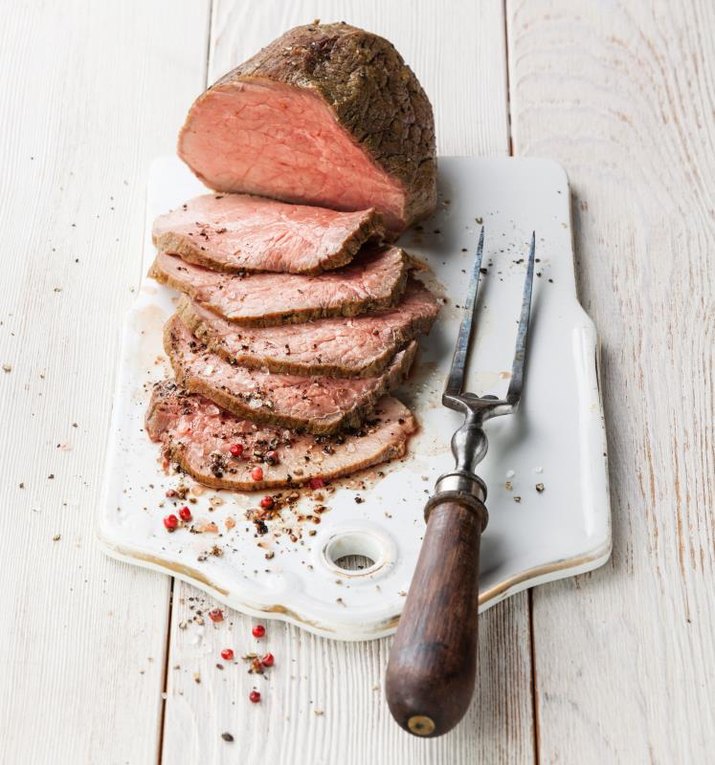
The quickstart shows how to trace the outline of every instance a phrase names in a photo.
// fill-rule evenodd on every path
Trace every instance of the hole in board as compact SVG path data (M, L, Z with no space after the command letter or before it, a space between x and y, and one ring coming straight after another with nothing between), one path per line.
M346 571L360 571L374 566L375 562L372 558L364 555L344 555L334 561L336 566Z
M324 549L324 554L327 561L346 575L361 575L374 572L382 566L386 559L386 551L384 542L377 536L363 530L346 532L336 535L329 541Z

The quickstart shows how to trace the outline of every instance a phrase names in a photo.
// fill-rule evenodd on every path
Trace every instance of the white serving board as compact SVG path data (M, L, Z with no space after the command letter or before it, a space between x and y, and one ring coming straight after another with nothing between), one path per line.
M281 523L269 522L269 533L259 538L244 515L263 495L205 491L192 497L195 521L215 521L221 534L166 533L161 519L174 508L164 494L180 480L165 473L159 462L159 447L147 439L142 424L152 382L168 374L161 346L161 327L172 311L177 293L146 278L125 324L100 509L99 534L104 550L114 557L179 576L241 612L292 622L316 634L343 640L373 639L395 631L424 532L423 506L438 476L453 466L448 442L460 423L459 415L440 406L442 387L461 315L460 311L482 221L486 229L484 266L492 262L480 288L477 333L470 362L469 389L481 394L503 391L508 383L524 270L530 231L537 231L537 264L525 391L519 414L487 422L490 449L478 472L488 484L490 521L482 540L480 608L484 609L525 588L596 568L608 559L611 543L606 444L598 384L596 331L576 299L568 185L564 171L550 160L446 158L440 160L440 205L435 217L401 239L402 246L429 265L434 274L424 280L448 298L432 333L424 339L411 382L398 395L414 409L421 426L404 459L384 467L383 478L369 472L363 489L354 481L336 482L323 502L328 506L319 525L294 519L287 510ZM144 273L155 255L149 234L153 217L206 190L177 158L161 158L152 165L148 193ZM348 573L332 562L347 553L368 555L376 565ZM298 511L311 513L317 501L306 491ZM238 522L230 531L224 525L229 515ZM215 544L223 554L208 554ZM295 542L283 529L294 529Z

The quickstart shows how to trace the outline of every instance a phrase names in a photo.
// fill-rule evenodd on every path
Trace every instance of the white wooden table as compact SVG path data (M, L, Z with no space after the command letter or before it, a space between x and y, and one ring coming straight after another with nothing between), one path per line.
M0 507L0 763L375 763L707 763L715 746L715 535L713 517L713 284L715 156L715 5L709 0L530 0L418 0L183 0L22 0L4 4L0 24L0 156L0 218L5 266L0 291L0 462L3 477ZM390 641L340 645L273 622L265 643L277 658L268 680L247 675L243 667L215 668L220 648L252 649L251 620L234 613L220 626L181 624L211 605L190 586L104 558L96 545L94 528L118 346L118 327L139 282L145 183L150 159L173 151L177 130L192 99L208 83L285 29L317 18L352 22L390 38L413 67L435 105L440 154L538 155L561 161L572 179L580 297L601 331L611 467L614 537L613 561L596 573L545 586L502 603L482 618L479 693L463 725L439 741L416 741L393 725L383 698L382 682ZM263 704L250 705L247 694L254 683L264 694Z

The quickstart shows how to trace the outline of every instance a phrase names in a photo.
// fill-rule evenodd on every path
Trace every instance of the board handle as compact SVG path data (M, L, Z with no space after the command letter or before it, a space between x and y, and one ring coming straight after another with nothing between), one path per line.
M400 726L416 736L437 737L450 730L461 720L469 706L475 685L477 653L477 627L479 584L479 544L488 516L484 504L476 497L459 492L444 492L434 496L427 504L427 526L420 554L389 658L386 676L386 696L391 713Z

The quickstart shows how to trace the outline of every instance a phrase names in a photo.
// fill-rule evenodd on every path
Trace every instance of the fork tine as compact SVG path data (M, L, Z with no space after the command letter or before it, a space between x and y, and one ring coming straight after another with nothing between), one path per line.
M506 400L511 404L516 404L520 398L523 386L526 349L529 324L535 260L535 233L533 231L527 265L527 270L524 284L521 311L518 328L515 352L512 368L511 380L508 388Z
M457 340L451 366L444 393L445 396L457 396L463 391L465 369L474 322L474 314L476 303L477 288L479 283L484 243L484 226L482 226L475 259L471 275L464 308L464 313Z

